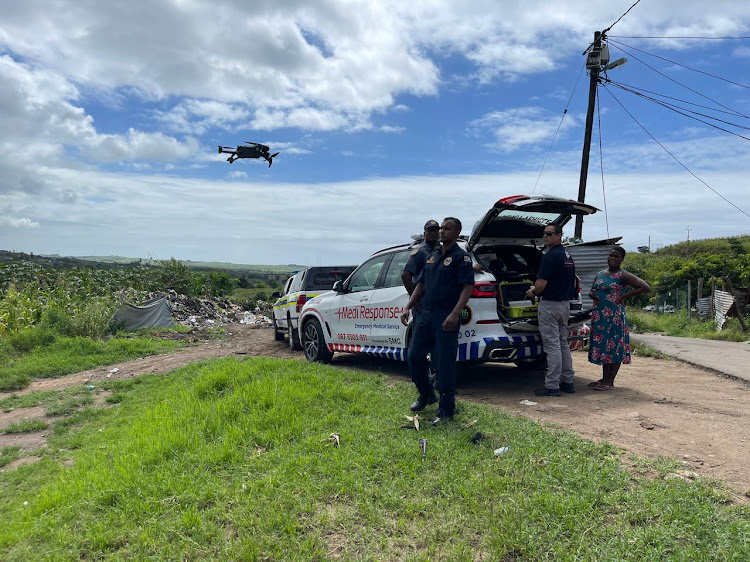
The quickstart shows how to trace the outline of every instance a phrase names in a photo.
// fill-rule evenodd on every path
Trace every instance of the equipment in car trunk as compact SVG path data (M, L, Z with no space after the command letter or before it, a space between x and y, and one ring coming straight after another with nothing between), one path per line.
M528 278L520 281L504 281L499 283L499 302L503 315L507 318L525 318L537 316L537 305L526 298L525 293L532 286L532 282Z

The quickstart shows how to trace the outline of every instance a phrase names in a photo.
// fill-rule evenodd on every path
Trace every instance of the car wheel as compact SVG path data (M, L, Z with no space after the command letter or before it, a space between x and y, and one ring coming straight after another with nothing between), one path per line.
M278 325L274 317L273 327L274 325L274 340L277 341L283 341L285 337L285 334L283 330L281 331L279 330Z
M329 363L333 355L328 349L324 337L321 326L317 319L312 318L304 322L302 337L302 343L306 359L311 362L316 362Z
M289 346L292 351L298 351L303 349L300 343L298 332L294 329L290 316L287 319L287 327Z
M514 363L519 368L527 370L540 370L546 368L546 355L543 355L535 357L515 360Z

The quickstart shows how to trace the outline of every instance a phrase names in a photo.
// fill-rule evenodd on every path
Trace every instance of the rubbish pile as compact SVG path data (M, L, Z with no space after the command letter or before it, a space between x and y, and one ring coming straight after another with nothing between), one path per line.
M220 324L241 323L256 327L266 327L272 325L272 320L264 313L271 311L271 304L259 300L254 311L246 311L240 306L223 297L213 297L197 298L178 293L171 289L165 293L157 292L136 291L130 290L121 292L120 299L137 305L155 298L166 297L175 321L186 326L208 326Z

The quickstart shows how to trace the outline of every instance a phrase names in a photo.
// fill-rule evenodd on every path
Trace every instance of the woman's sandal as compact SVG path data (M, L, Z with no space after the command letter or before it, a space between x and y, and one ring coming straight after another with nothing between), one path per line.
M600 391L607 391L612 390L616 387L613 386L601 384L594 384L596 385L592 385L593 390Z
M603 384L604 380L603 379L599 379L601 380L593 381L589 382L588 385L589 386L593 387L596 386Z

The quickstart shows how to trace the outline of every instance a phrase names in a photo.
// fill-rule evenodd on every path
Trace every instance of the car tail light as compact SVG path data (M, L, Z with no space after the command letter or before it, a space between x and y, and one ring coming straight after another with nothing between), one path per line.
M530 197L526 195L514 195L516 196L511 196L499 199L497 203L506 205L510 205L519 201L530 199Z
M297 299L296 308L296 312L299 313L304 305L307 299L305 294L300 294Z
M482 283L475 283L471 295L472 298L496 298L497 296L498 287L497 283L490 283L484 282Z

